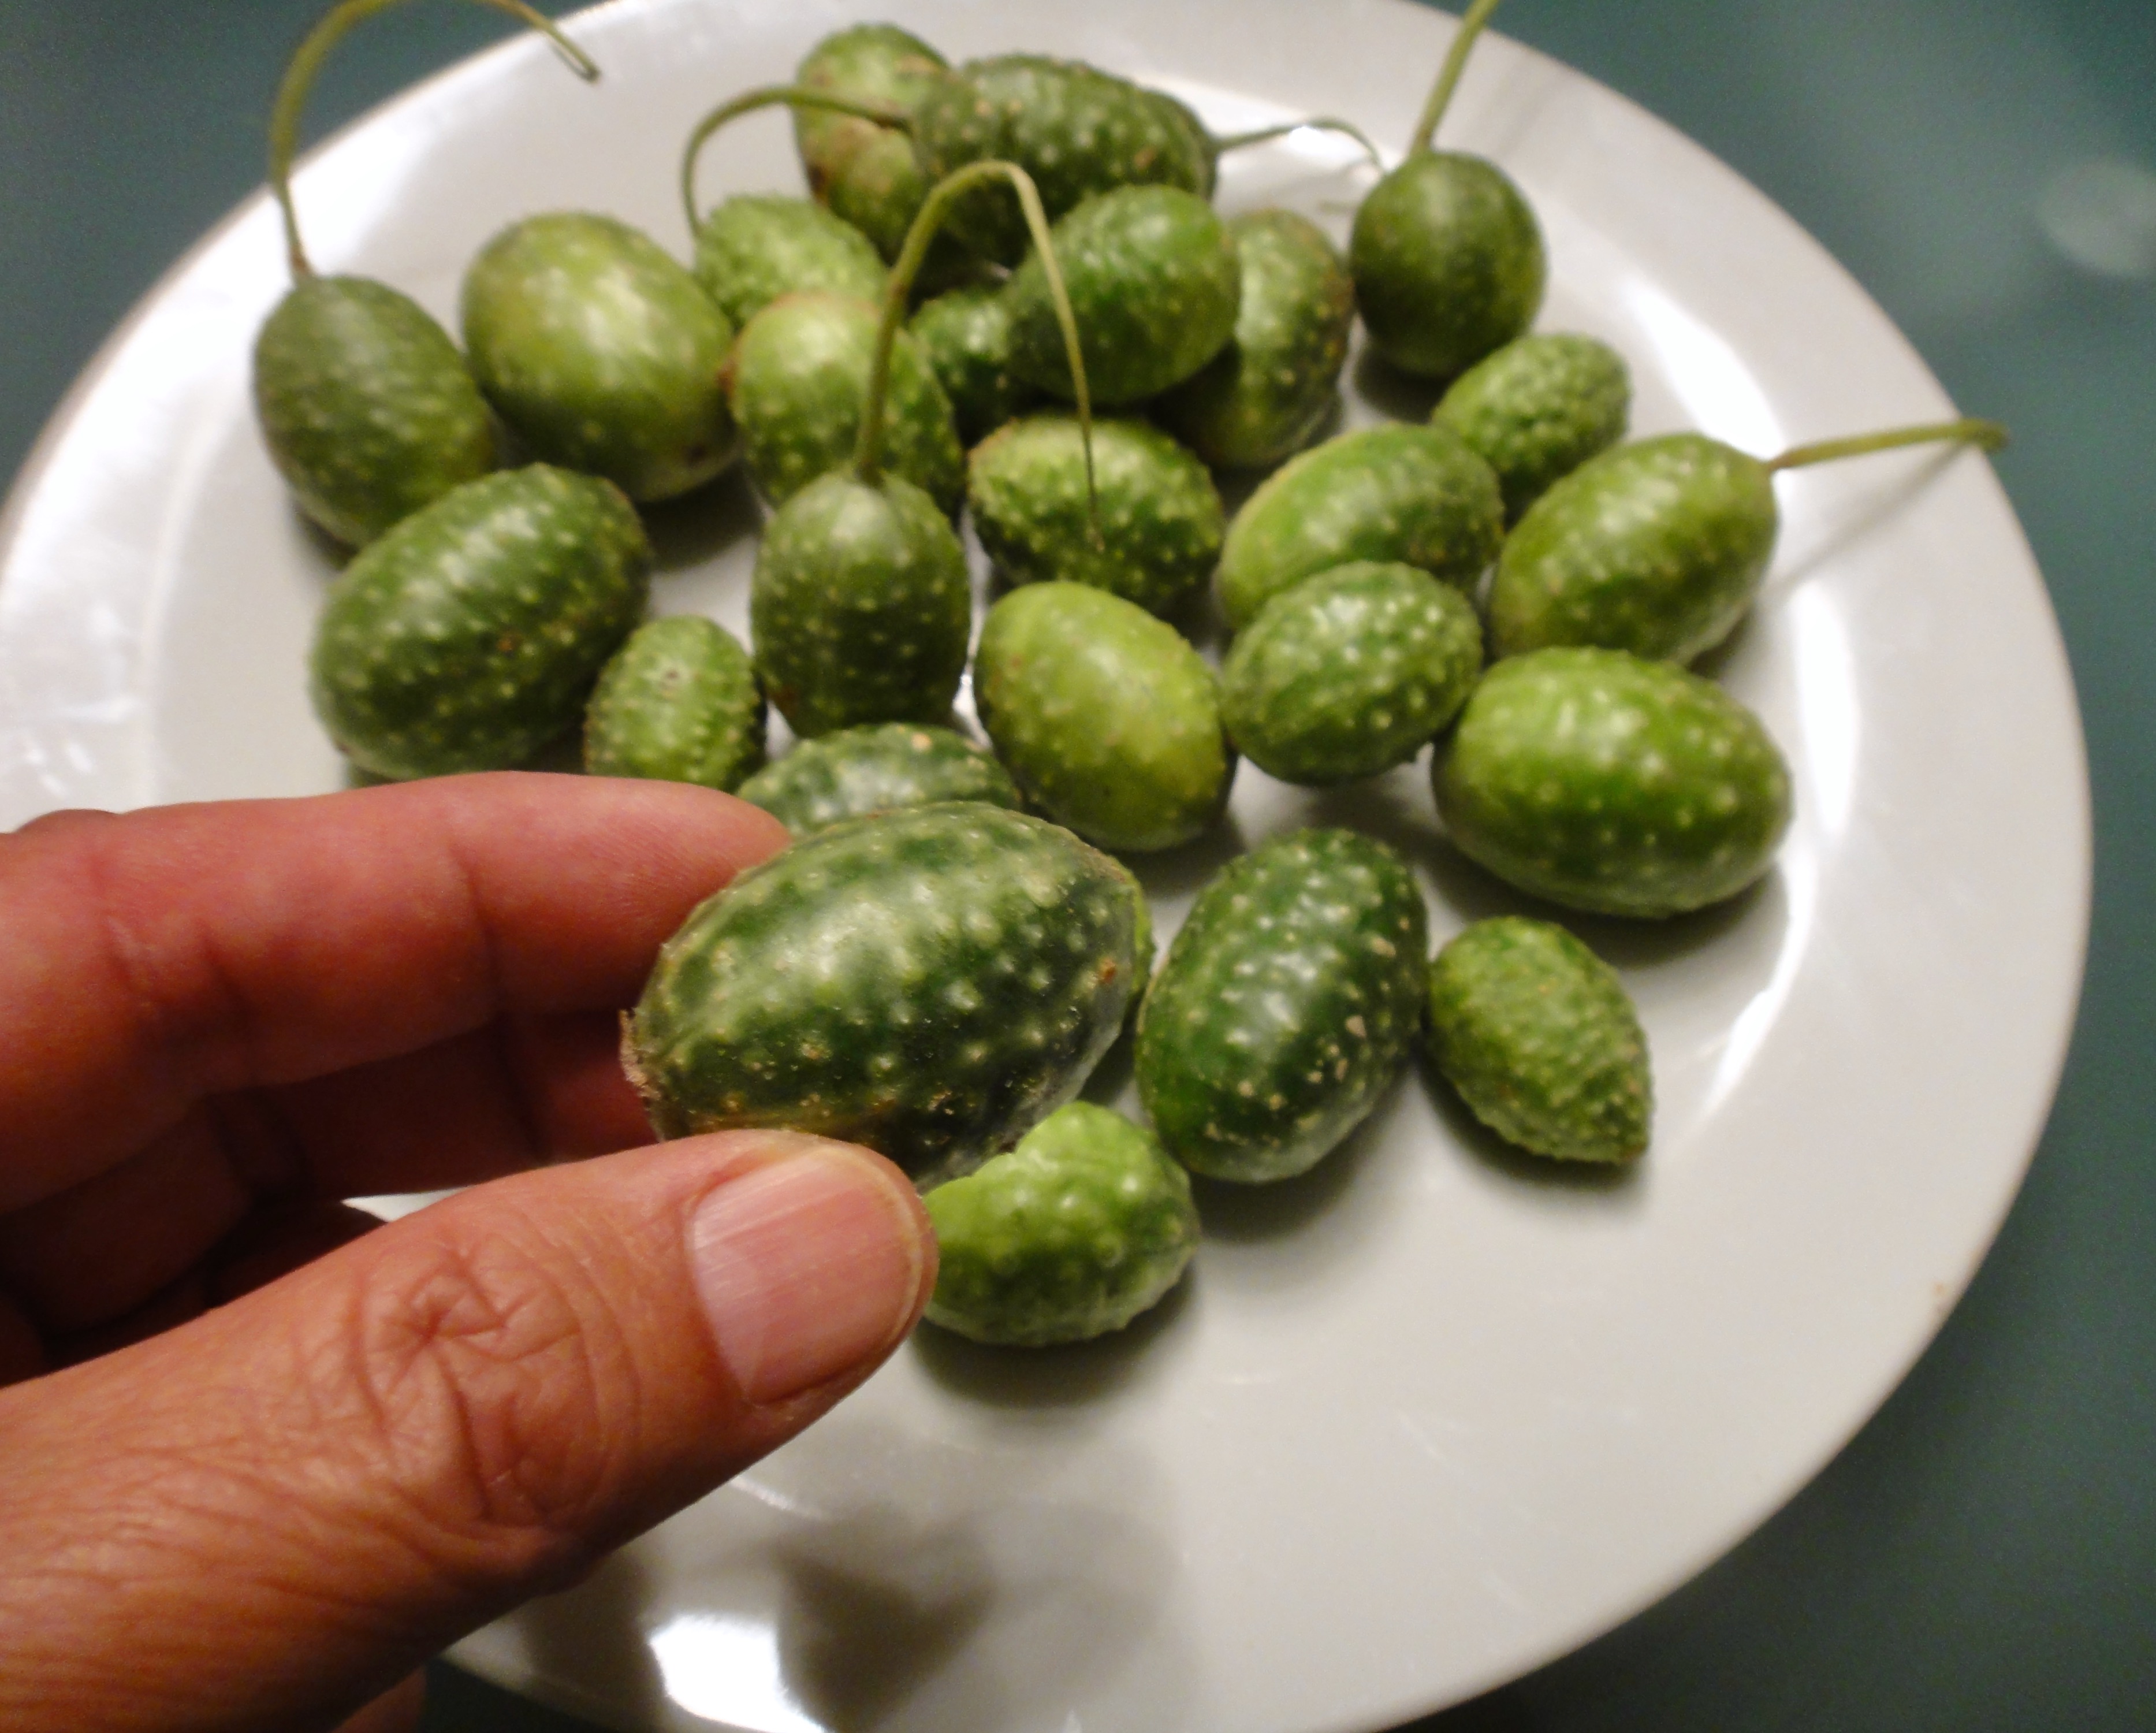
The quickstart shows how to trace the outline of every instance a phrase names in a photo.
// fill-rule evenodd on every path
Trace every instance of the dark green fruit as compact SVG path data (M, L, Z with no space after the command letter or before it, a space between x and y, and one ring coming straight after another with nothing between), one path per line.
M1608 650L1552 648L1496 663L1483 677L1433 768L1437 805L1453 841L1463 852L1512 885L1567 907L1590 912L1651 918L1684 913L1733 896L1766 873L1790 816L1790 779L1780 751L1755 715L1715 685L1676 666Z
M1076 418L1056 414L1011 422L974 449L968 459L968 499L975 529L990 558L1014 584L1064 579L1109 590L1154 613L1163 613L1205 580L1219 560L1225 516L1218 490L1201 460L1149 422L1136 419L1101 420L1091 427L1100 537L1095 538L1088 496L1085 447Z
M362 551L334 584L318 622L310 662L311 699L326 731L355 765L377 776L399 779L516 765L578 724L595 676L643 615L652 555L639 517L620 491L605 481L536 465L470 481L405 519Z
M778 818L798 838L850 819L941 802L970 800L1019 810L1024 801L1007 771L986 749L948 728L922 724L891 723L856 727L805 741L739 786L740 795Z
M305 513L329 534L350 545L363 545L413 512L495 467L493 418L450 337L415 301L384 285L359 277L305 277L280 302L256 338L253 372L255 411L272 459Z
M812 194L835 214L863 232L886 260L894 260L931 185L905 131L858 116L797 106L793 111L795 136ZM886 23L869 23L842 29L819 41L797 68L796 83L803 87L911 109L939 83L948 65L934 49L902 28Z
M1317 225L1291 211L1265 209L1240 214L1228 222L1240 261L1240 294L1233 341L1193 378L1164 394L1152 410L1161 424L1215 468L1261 468L1278 464L1308 442L1333 409L1354 313L1354 285L1338 250Z
M1420 1021L1428 956L1427 909L1407 862L1389 846L1351 831L1330 829L1297 831L1264 844L1229 863L1200 893L1147 996L1139 1022L1136 1067L1143 1105L1170 1153L1196 1173L1245 1183L1283 1180L1309 1170L1368 1114L1402 1064Z
M746 649L716 622L698 616L678 615L649 621L636 630L604 667L585 713L584 766L593 774L676 780L732 791L764 762L765 704Z
M1235 243L1227 226L1201 197L1171 186L1135 186L1099 194L1055 222L1051 238L1075 314L1086 373L1096 407L1141 403L1194 375L1224 348L1234 335L1241 288ZM1030 255L1010 279L1013 368L1019 377L1068 402L1075 395L1068 362L1040 259Z
M996 749L1029 800L1103 848L1137 851L1162 850L1193 839L1218 819L1235 765L1222 727L1214 676L1198 654L1173 628L1131 602L1088 585L1050 582L1015 589L989 610L976 657L973 695Z
M1472 605L1460 592L1413 566L1357 562L1304 581L1274 596L1234 642L1221 676L1224 712L1229 735L1239 750L1267 773L1293 783L1320 786L1373 775L1409 759L1459 712L1482 668L1481 631Z
M1622 1163L1646 1148L1653 1103L1646 1041L1635 1010L1615 972L1563 927L1524 918L1503 916L1472 923L1441 949L1430 972L1428 1041L1434 1062L1477 1118L1509 1141L1535 1154L1566 1160Z
M961 443L970 448L1038 399L1040 393L1011 372L1010 306L999 285L973 285L953 289L926 302L911 316L907 332L931 366L950 401Z
M773 504L783 504L813 481L846 465L855 454L862 408L868 391L880 321L877 307L867 301L819 292L785 296L764 308L745 327L726 364L726 389L742 429L748 465L758 486ZM920 351L901 332L892 352L885 429L885 460L892 471L927 491L947 514L957 512L964 491L964 459L947 397Z
M1574 333L1546 333L1519 337L1475 365L1453 383L1435 409L1432 419L1452 429L1497 472L1509 523L1514 522L1553 483L1624 438L1631 399L1629 371L1620 355L1594 338Z
M1007 1345L1038 1346L1087 1340L1122 1329L1172 1289L1195 1252L1200 1226L1188 1177L1149 1133L1108 1109L1075 1101L1048 1117L1008 1153L993 1158L973 1174L935 1188L924 1200L940 1247L938 1278L926 1314L931 1322L976 1340Z
M1241 630L1270 597L1308 577L1350 562L1364 560L1414 564L1466 591L1497 554L1503 534L1502 499L1494 472L1448 429L1394 424L1343 434L1293 458L1250 496L1228 527L1219 573L1219 594L1231 626Z
M746 1126L787 1127L867 1144L926 1180L969 1170L1072 1097L1117 1034L1134 985L1138 899L1127 872L1060 828L1038 819L971 802L927 807L844 823L797 843L703 903L663 949L625 1035L624 1057L660 1134L669 1137Z
M706 215L696 228L693 274L737 331L772 301L793 291L820 291L871 301L881 293L886 276L884 261L865 234L823 207L798 198L743 194L728 198Z
M608 216L561 212L525 219L495 235L468 269L462 291L463 333L475 377L490 401L536 457L612 480L634 500L649 502L680 495L713 478L737 455L737 440L718 378L733 329L688 270L642 233Z

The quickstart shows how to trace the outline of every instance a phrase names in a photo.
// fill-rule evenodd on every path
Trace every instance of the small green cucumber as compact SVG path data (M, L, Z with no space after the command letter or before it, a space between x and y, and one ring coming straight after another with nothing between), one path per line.
M819 290L872 301L880 294L886 277L885 263L866 236L824 208L805 199L782 195L741 194L728 198L707 213L697 226L693 266L695 275L737 331L768 303L788 293Z
M764 762L765 705L747 651L725 628L702 616L675 615L649 621L636 630L603 668L586 710L583 766L592 774L670 779L732 791Z
M949 728L909 723L861 725L805 741L740 785L740 796L778 817L798 837L853 818L942 802L973 800L1018 810L1024 802L1008 772L987 749Z
M798 106L793 111L795 139L813 197L865 234L887 262L895 260L931 186L906 132L862 117ZM819 40L797 67L795 84L808 89L911 109L942 80L948 64L929 44L893 24L866 23L843 28Z
M1011 333L1009 305L999 285L975 284L952 289L924 303L911 317L907 332L931 365L951 403L962 444L970 448L1039 399L1040 393L1016 377L1010 366Z
M1435 407L1431 419L1449 426L1491 465L1501 483L1508 523L1517 522L1529 506L1558 480L1623 439L1629 422L1631 384L1626 363L1610 347L1584 334L1532 333L1504 346L1459 376Z

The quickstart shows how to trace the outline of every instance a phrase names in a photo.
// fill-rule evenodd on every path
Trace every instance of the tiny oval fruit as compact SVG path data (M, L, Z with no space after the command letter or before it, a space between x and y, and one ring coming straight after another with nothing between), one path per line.
M988 750L948 728L911 723L860 726L806 740L739 786L740 796L776 816L798 838L855 817L947 801L975 800L1014 810L1022 808L1022 797L1009 774Z
M942 384L950 402L962 443L970 448L1037 399L1040 393L1011 372L1010 306L999 285L976 285L957 287L924 303L912 316L906 329Z
M1432 420L1448 425L1492 466L1501 483L1508 522L1514 522L1553 483L1625 437L1631 401L1629 369L1620 356L1599 340L1578 333L1554 332L1523 336L1492 353L1456 379L1433 411Z
M765 705L747 652L734 636L711 619L677 615L647 622L634 631L603 668L586 710L583 762L592 774L677 780L732 791L764 762Z
M885 263L866 236L826 208L805 199L779 195L742 194L729 198L709 212L697 226L693 267L696 277L737 331L772 301L785 294L816 290L871 301L881 292L886 276Z

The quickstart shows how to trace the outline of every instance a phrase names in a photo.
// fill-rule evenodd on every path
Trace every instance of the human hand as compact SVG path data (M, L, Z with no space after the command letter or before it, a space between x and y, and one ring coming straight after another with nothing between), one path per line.
M744 1468L833 1406L903 1340L934 1283L934 1248L912 1187L882 1159L850 1146L778 1132L716 1134L533 1172L542 1164L646 1144L650 1133L617 1061L618 1024L659 946L700 899L786 840L775 821L730 798L676 784L503 774L291 800L54 816L0 840L0 1725L19 1732L331 1728L450 1641L533 1594L571 1583L606 1551ZM381 1228L340 1199L458 1185L476 1188Z

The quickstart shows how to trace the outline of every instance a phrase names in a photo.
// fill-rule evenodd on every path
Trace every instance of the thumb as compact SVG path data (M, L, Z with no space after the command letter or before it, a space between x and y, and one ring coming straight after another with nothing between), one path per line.
M368 1236L244 1298L149 1342L0 1394L0 1726L25 1730L326 1728L455 1638L536 1592L570 1582L605 1550L685 1504L797 1432L862 1381L911 1329L934 1281L934 1246L911 1185L880 1156L791 1134L744 1133L698 1138L480 1186Z

